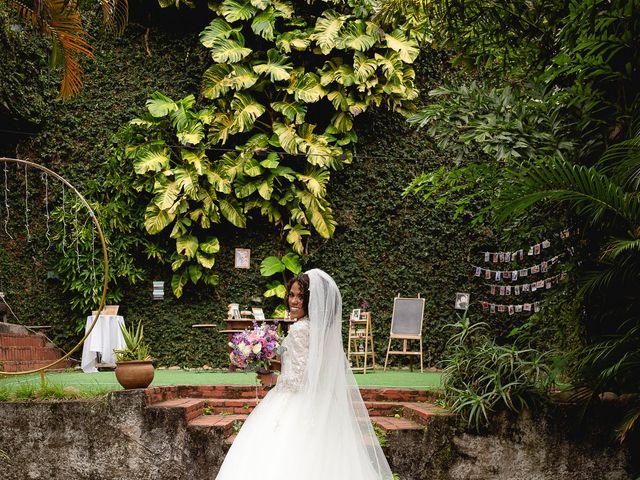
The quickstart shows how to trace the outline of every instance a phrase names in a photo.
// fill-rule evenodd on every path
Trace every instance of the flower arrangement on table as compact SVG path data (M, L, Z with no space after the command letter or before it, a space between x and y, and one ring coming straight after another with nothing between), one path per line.
M276 325L253 322L253 328L233 334L231 341L229 345L232 349L230 356L231 363L237 367L249 370L255 370L259 373L265 373L269 371L271 363L284 349L281 344L282 337Z

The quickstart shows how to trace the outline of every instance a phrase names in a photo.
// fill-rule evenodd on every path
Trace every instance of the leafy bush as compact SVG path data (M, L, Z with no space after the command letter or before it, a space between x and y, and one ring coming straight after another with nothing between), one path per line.
M540 352L532 348L520 348L516 342L511 345L500 345L486 333L486 323L480 322L472 324L466 314L459 321L451 326L457 331L450 339L449 346L453 351L445 361L443 384L445 391L445 401L454 413L460 414L469 427L480 428L489 424L491 414L502 409L506 409L517 412L529 407L540 398L554 381L555 375L550 363L550 354Z

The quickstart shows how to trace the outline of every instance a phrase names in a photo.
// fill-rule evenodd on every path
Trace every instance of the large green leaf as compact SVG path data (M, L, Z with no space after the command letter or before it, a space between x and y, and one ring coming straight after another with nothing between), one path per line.
M316 41L324 55L328 55L336 45L339 33L347 18L338 14L332 10L326 10L317 20L311 39Z
M369 50L375 45L376 40L373 36L366 32L364 23L361 21L357 21L359 22L350 24L345 33L339 40L339 48L347 48L362 52Z
M258 161L254 158L251 158L244 163L243 171L246 175L250 177L255 177L259 176L263 173L263 169Z
M180 255L184 255L189 259L193 259L198 249L198 245L199 243L197 237L194 235L184 235L176 239L176 250Z
M277 16L277 14L273 8L269 8L262 12L255 17L252 22L251 27L254 33L267 40L273 41L275 38L275 23Z
M165 210L159 210L155 204L150 204L146 209L144 222L147 232L152 235L155 235L159 233L172 223L175 218L175 214L170 213Z
M286 240L292 247L295 252L299 254L302 254L304 250L304 246L302 242L303 236L307 236L310 235L310 231L300 224L294 225L286 225L284 229L287 233Z
M328 169L315 168L311 168L304 174L298 174L298 179L304 182L311 193L317 197L324 196L326 193L326 187L330 178L330 173Z
M286 294L286 287L282 283L277 281L273 281L267 285L267 289L264 293L264 296L268 298L274 296L278 298L284 299Z
M285 53L291 53L292 50L303 51L307 49L311 42L309 34L302 30L295 30L291 31L285 32L278 36L276 40L276 47L281 51Z
M203 273L202 269L200 265L196 263L197 264L191 263L187 268L191 281L196 285L201 278Z
M234 111L235 119L235 124L237 132L242 132L249 131L252 129L256 119L262 115L266 110L264 106L256 101L251 95L244 93L236 93L231 103L231 107Z
M152 94L150 99L146 101L146 106L151 115L155 117L163 117L167 115L172 112L176 111L178 108L177 104L171 99L160 92L158 90Z
M220 11L228 22L232 23L239 20L247 20L254 17L258 10L253 6L249 0L245 0L244 2L233 0L226 0L222 3Z
M253 69L257 74L268 75L272 83L273 82L287 80L291 77L289 73L293 68L291 64L287 62L287 58L275 49L269 49L267 53L268 59L267 63L263 64L254 64Z
M272 102L271 107L276 111L283 114L287 119L296 124L300 124L304 122L307 109L306 105L302 103L295 101L279 101L277 102Z
M174 295L178 298L182 297L184 287L188 281L188 273L186 269L179 273L177 272L173 274L171 284Z
M263 259L260 265L260 272L262 276L269 277L277 273L284 272L286 266L278 257L274 256L270 256Z
M239 64L236 64L226 79L228 85L233 89L238 91L242 90L249 89L255 85L259 78L259 76L255 74L253 70L247 66Z
M200 42L207 48L212 48L215 40L222 38L227 38L235 31L227 22L220 18L214 18L211 22L200 34Z
M294 125L287 125L277 122L273 122L273 132L277 135L281 147L288 153L295 154L300 152L298 146L301 140L297 133Z
M174 168L174 173L176 181L177 187L188 195L193 199L197 198L197 194L199 189L198 175L194 167L190 166L183 166Z
M419 48L415 41L408 39L403 31L398 28L391 33L386 35L385 39L388 47L397 52L401 60L410 64L416 59L419 53Z
M230 84L228 76L231 72L231 66L226 64L215 64L207 69L203 76L203 84L202 93L206 98L215 99L224 95L230 88Z
M367 57L366 55L359 52L356 52L354 56L353 68L353 72L358 82L361 82L374 75L378 66L378 62L374 59Z
M299 255L290 252L286 254L282 257L282 262L288 270L292 272L296 276L300 274L302 270L301 260Z
M287 87L287 92L294 95L295 100L312 103L319 101L326 93L319 81L319 77L315 73L307 72L300 79L295 81Z
M141 149L137 154L134 163L134 170L139 175L143 175L149 172L159 172L168 167L169 165L169 157L166 148L158 146L153 146L147 149Z
M157 193L153 199L153 202L157 205L159 209L164 210L168 210L172 208L176 202L177 198L180 193L180 189L175 181L172 181L163 186L157 186L156 189Z
M225 218L234 225L240 228L246 228L246 218L242 212L242 209L234 199L229 200L219 200L219 206L220 210Z
M204 129L203 125L199 122L194 121L189 124L186 128L179 130L176 134L179 141L182 145L197 145L204 137Z
M207 269L211 269L214 266L215 262L215 256L213 255L208 255L199 251L196 254L196 258L199 264L203 267Z
M199 249L203 252L207 254L214 254L220 251L220 246L219 241L217 237L208 237L204 242L199 243Z
M222 38L218 38L212 41L211 54L214 61L218 63L237 63L252 53L252 49L244 47L244 39L235 40Z

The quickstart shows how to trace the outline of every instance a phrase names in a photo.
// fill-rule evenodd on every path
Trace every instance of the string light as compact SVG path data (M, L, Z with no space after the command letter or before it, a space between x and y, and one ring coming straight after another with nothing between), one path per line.
M5 232L9 237L9 238L13 239L13 236L9 233L8 229L8 225L10 213L9 209L8 196L9 191L8 184L8 167L6 162L4 165L4 193L6 213L4 224L4 228Z
M63 254L66 255L66 212L65 210L66 206L65 195L65 187L63 182L62 184L62 213L63 227L62 250Z
M27 242L31 243L31 237L29 227L29 216L28 193L28 175L27 166L25 163L24 167L25 187L25 226L27 234Z
M40 177L44 180L45 186L45 206L46 226L46 230L45 235L47 239L48 243L47 250L49 250L51 246L50 227L50 217L48 197L48 175L43 172Z

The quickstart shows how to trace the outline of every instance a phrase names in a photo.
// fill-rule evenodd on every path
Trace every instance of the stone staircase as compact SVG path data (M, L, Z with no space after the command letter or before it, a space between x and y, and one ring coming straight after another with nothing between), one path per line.
M205 433L216 432L223 438L226 445L231 445L238 430L261 398L266 394L266 390L244 385L196 385L188 386L154 387L146 389L146 408L155 415L178 418L186 422L188 430ZM448 411L435 405L435 401L439 396L439 392L389 388L361 388L361 392L373 423L385 432L397 432L423 429L434 416L450 416Z
M23 326L5 323L0 323L0 371L11 372L16 372L30 370L45 366L62 357L64 353L52 344L46 336L40 333L33 333ZM55 369L62 369L74 367L72 361L66 360L52 367Z

